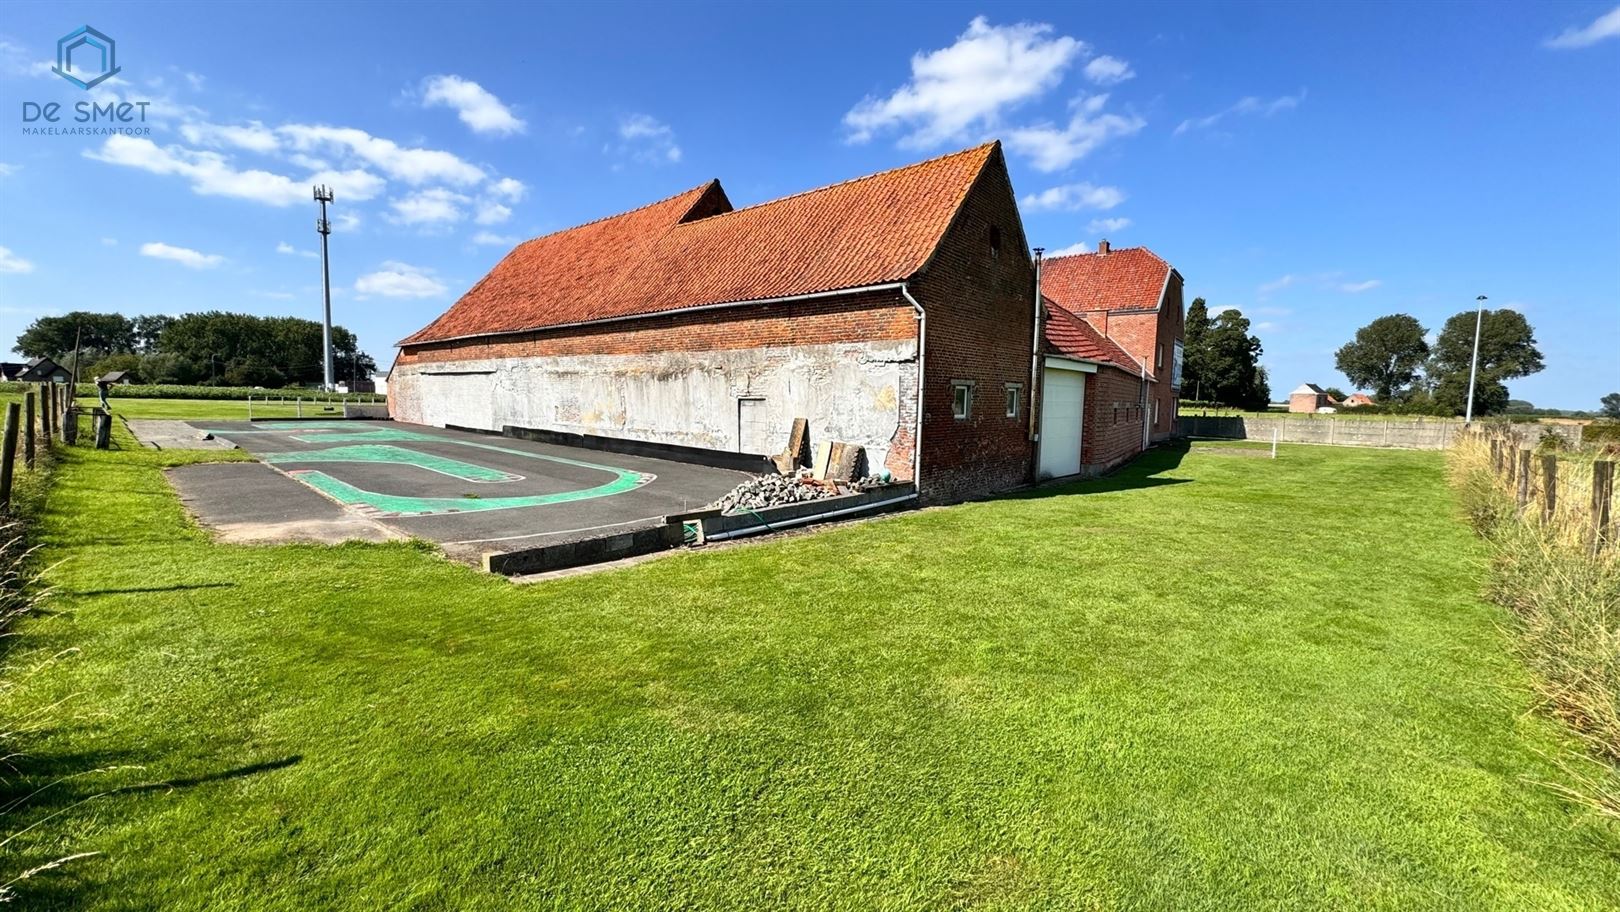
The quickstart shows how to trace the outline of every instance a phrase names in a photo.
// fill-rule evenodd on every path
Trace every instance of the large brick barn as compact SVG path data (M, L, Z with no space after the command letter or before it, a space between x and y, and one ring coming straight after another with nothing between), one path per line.
M400 421L490 429L535 428L741 453L771 454L785 449L794 418L807 418L811 440L859 444L871 468L918 481L925 500L956 500L1084 470L1078 461L1041 473L1035 464L1047 421L1079 452L1083 402L1062 399L1040 411L1044 379L1081 370L1123 372L1081 350L1059 351L1037 320L1035 270L999 142L737 210L716 180L651 205L522 243L440 317L404 341L389 380L391 413ZM1092 466L1113 465L1143 448L1140 433L1117 454L1113 443Z

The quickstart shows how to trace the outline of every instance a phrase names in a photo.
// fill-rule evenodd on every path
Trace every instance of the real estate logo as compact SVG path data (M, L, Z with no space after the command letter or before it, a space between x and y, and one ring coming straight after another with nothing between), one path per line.
M116 44L115 40L89 25L84 25L57 41L57 60L51 71L84 90L88 90L121 71L116 62ZM91 64L100 64L93 69Z
M111 100L93 100L70 103L26 100L22 102L23 134L35 136L102 136L118 134L136 136L150 136L150 128L146 124L149 101L132 101L115 97ZM89 25L83 25L56 41L56 62L51 71L82 90L89 91L121 72L117 59L117 48L115 39ZM84 126L57 126L65 119Z

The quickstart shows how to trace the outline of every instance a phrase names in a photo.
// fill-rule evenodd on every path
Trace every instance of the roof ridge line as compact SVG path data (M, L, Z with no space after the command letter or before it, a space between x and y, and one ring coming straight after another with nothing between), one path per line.
M544 239L650 209L668 203L695 192L701 191L719 183L719 178L712 178L699 185L683 190L666 197L634 208L611 214L529 238L518 243L514 249L535 241Z
M859 183L899 172L933 164L953 157L962 156L996 145L999 140L992 140L979 145L939 155L932 158L899 166L817 187L810 188L773 199L763 201L714 215L681 224L696 224L817 193Z

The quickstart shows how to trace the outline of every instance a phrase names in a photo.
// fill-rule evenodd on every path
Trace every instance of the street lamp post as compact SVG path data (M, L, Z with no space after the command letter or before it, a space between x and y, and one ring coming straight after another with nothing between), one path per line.
M323 284L324 300L323 345L323 389L329 391L334 390L329 260L328 251L328 240L331 230L327 215L327 205L333 201L334 195L328 187L321 185L314 188L314 200L320 204L321 214L317 222L317 230L322 239Z
M1465 426L1470 425L1472 421L1479 350L1483 309L1484 303L1487 299L1483 294L1476 298L1477 305L1476 322L1470 372L1468 395L1465 413Z

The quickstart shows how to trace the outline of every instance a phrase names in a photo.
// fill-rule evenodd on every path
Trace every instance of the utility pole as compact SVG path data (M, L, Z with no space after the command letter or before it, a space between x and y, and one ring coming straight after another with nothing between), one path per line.
M1483 310L1484 302L1488 299L1483 294L1476 298L1477 307L1476 318L1476 327L1474 337L1467 402L1465 412L1465 426L1471 425L1474 401L1477 369Z
M317 222L317 231L321 236L323 272L324 311L323 332L323 390L330 391L334 389L330 279L328 240L331 230L327 215L327 204L333 202L334 196L330 188L324 185L318 185L313 188L314 200L320 204L321 215Z

